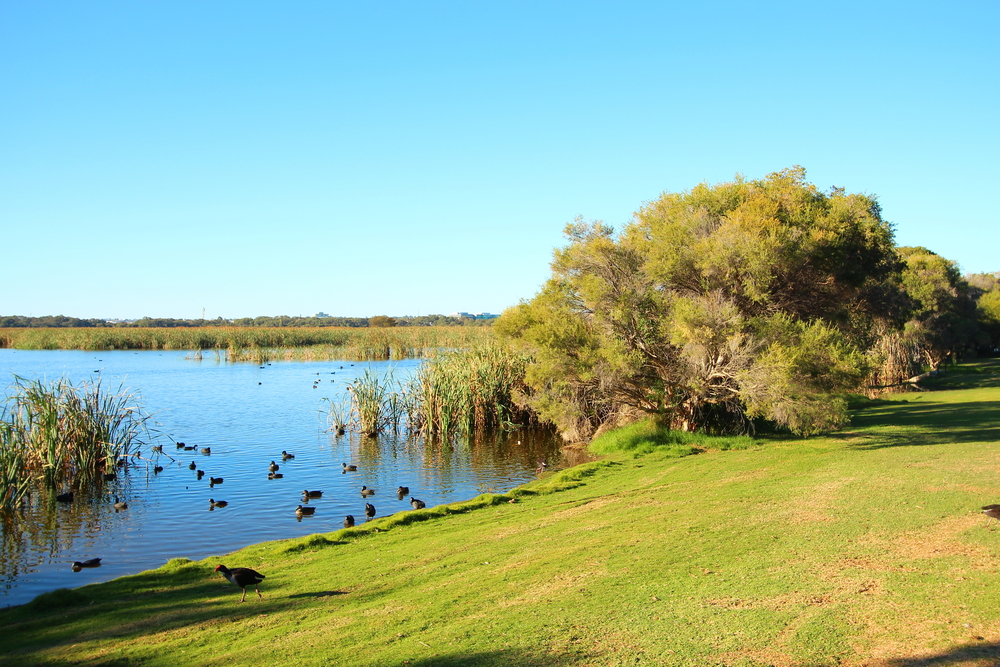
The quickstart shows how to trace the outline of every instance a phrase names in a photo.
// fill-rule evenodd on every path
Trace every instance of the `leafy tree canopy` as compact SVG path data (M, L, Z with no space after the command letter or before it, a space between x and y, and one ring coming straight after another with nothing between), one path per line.
M536 298L507 310L496 326L513 344L531 352L537 362L527 371L531 394L524 399L572 439L590 436L594 430L645 412L678 428L746 429L748 419L761 416L805 435L844 423L847 407L835 395L858 385L869 370L867 359L853 343L876 320L898 312L900 300L894 281L900 271L891 229L874 198L837 189L825 194L805 180L805 170L797 166L758 180L737 179L714 187L704 184L684 193L667 193L640 209L620 234L604 223L576 221L565 228L569 244L555 252L551 277Z

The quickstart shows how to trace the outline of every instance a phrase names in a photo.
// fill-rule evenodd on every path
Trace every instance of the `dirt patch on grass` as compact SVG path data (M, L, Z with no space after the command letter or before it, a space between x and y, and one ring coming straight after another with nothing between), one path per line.
M991 559L989 551L981 546L969 544L961 540L961 534L976 528L984 529L983 515L971 513L947 518L925 529L904 534L895 541L894 550L902 557L914 559L936 558L950 556L964 556L970 559L970 566L979 569L991 567Z

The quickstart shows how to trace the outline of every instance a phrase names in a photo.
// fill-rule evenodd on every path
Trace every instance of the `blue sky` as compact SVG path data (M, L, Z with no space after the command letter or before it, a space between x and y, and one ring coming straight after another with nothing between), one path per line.
M996 2L711 2L701 3L629 2L62 2L0 0L0 314L62 314L83 317L197 317L330 314L357 316L499 311L537 293L565 224L578 216L624 226L636 209L659 194L803 165L812 183L877 195L901 245L925 245L971 272L1000 271L1000 224L993 198L1000 175L1000 5Z

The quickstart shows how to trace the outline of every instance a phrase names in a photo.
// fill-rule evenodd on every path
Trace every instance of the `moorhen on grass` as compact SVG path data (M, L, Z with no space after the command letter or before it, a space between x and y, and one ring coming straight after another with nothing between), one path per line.
M221 572L224 577L232 583L244 590L240 602L245 602L246 591L246 587L252 585L260 598L262 599L262 595L259 591L258 587L265 577L265 576L249 568L234 568L231 570L225 566L220 564L215 569L216 572Z
M425 502L411 497L410 502L411 506L416 510L425 508L426 506Z
M365 514L367 519L371 519L375 517L376 513L376 509L371 503L366 503L365 510Z
M991 519L997 519L1000 523L1000 504L993 504L982 507L982 513L988 517L987 526L988 526Z

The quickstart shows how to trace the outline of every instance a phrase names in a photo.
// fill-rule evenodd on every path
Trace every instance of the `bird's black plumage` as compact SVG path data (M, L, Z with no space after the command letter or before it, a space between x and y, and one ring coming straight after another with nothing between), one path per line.
M262 595L259 591L258 587L265 577L265 576L249 568L236 568L230 569L220 563L214 571L221 572L224 577L232 583L243 589L243 595L240 602L245 601L246 591L246 587L252 585L260 598L262 599Z

